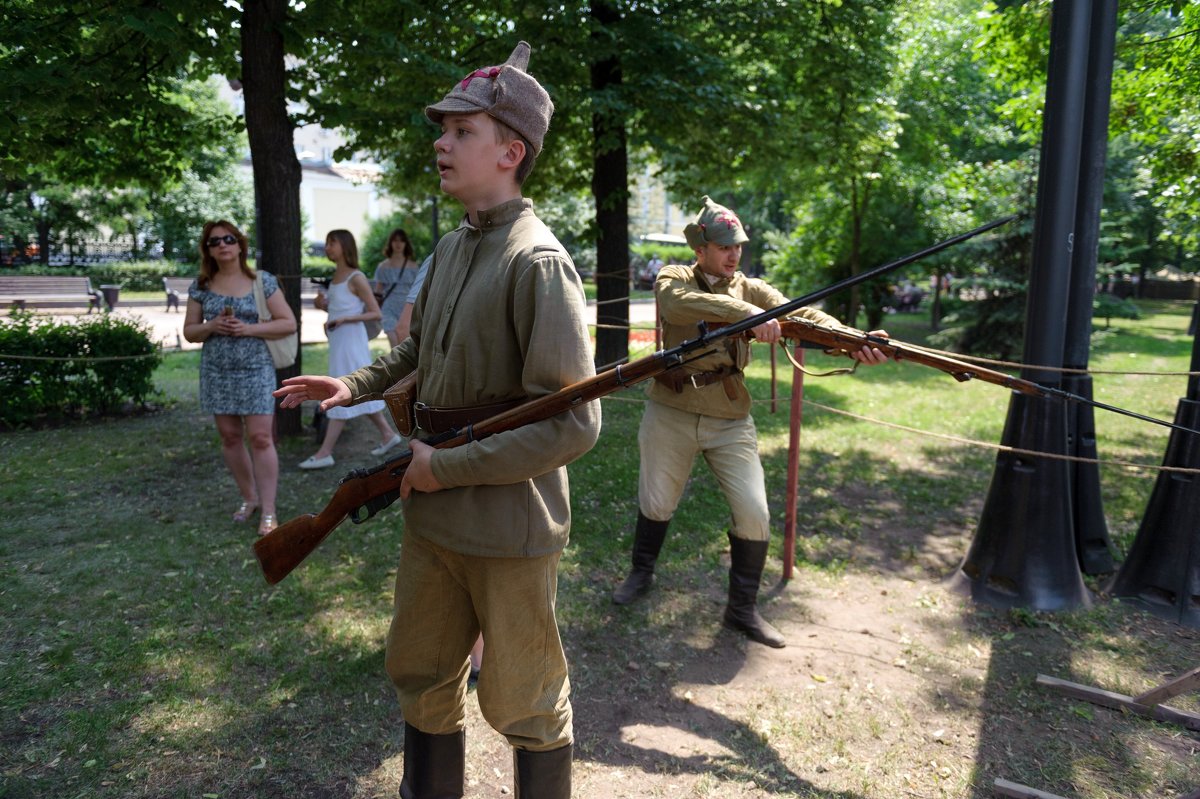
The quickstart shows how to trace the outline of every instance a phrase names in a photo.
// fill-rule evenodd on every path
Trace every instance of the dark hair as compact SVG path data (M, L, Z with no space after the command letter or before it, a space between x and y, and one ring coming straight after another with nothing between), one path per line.
M248 240L239 228L225 219L206 222L203 228L199 246L201 257L200 269L197 281L198 287L202 289L207 288L209 282L219 269L219 265L209 251L207 243L213 229L220 227L227 229L237 239L239 246L239 259L241 270L248 277L254 280L255 274L248 266Z
M523 184L533 169L537 158L537 154L528 139L506 124L492 117L496 132L496 139L498 143L506 143L517 139L525 145L525 155L514 173L514 179L519 187Z
M356 269L360 269L358 252L356 242L353 235L350 231L343 229L330 230L326 237L326 242L332 239L337 241L341 248L343 259L349 267Z
M404 243L403 254L406 260L415 260L415 256L411 241L406 231L400 228L395 228L389 233L384 250L384 254L386 258L391 258L393 251L392 243L396 237L400 237Z

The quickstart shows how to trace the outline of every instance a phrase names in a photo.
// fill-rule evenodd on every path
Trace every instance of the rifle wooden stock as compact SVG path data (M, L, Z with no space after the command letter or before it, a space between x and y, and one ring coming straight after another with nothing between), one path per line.
M865 346L876 348L895 361L909 361L941 370L961 382L977 379L1034 396L1045 396L1053 390L1035 383L1000 372L940 355L910 344L869 334L858 330L829 328L807 320L788 319L780 322L783 337L821 346L830 354L850 356L851 351L858 351Z
M399 486L412 456L411 451L406 451L371 470L356 470L343 478L333 496L319 514L304 514L290 520L256 541L253 548L268 584L275 584L284 578L324 541L327 536L348 517L354 518L359 508L368 507L379 497L384 497L380 509L395 501L399 494ZM393 491L395 496L388 498Z

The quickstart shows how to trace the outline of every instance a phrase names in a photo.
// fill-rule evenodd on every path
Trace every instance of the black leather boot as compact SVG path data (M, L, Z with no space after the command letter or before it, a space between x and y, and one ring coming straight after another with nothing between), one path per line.
M544 752L536 752L514 749L514 799L569 799L571 792L571 776L573 745L569 744L560 748Z
M449 734L427 734L405 722L404 753L404 773L400 787L400 799L461 799L464 793L465 730Z
M768 542L742 539L730 535L731 559L729 579L728 604L724 614L724 622L726 626L742 632L752 640L776 648L783 648L786 642L782 635L771 625L762 618L757 609L756 602L768 548Z
M626 579L613 593L612 600L615 604L624 605L647 593L653 583L653 571L664 541L669 521L656 521L648 519L639 510L635 532L635 538L632 551L632 569Z

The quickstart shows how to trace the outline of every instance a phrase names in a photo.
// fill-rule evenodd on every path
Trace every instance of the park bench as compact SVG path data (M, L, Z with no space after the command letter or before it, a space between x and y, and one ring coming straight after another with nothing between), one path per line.
M91 286L90 279L85 276L0 275L0 305L8 304L14 309L26 308L27 303L75 303L88 305L89 314L93 308L104 308L102 294Z
M181 300L186 301L188 289L195 279L190 277L163 277L163 283L166 294L167 310L179 308ZM301 298L311 300L317 294L318 286L310 278L304 277L300 279Z

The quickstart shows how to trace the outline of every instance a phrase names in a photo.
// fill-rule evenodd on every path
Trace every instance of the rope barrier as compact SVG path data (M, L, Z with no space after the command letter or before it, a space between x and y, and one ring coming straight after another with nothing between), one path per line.
M1055 367L992 359L964 354L917 345L906 344L907 347L924 352L943 356L966 362L989 366L998 366L1013 369L1022 369L1029 368L1041 371L1057 372L1068 374L1093 374L1116 375L1145 376L1191 376L1200 375L1200 371L1166 372L1101 370L1060 367Z
M83 363L140 360L158 357L162 351L154 353L147 353L138 355L116 356L41 356L8 354L0 353L0 361L8 360L15 361L74 362L79 362Z
M602 301L597 300L594 304L598 306L626 302L633 302L635 298L628 296Z
M802 401L804 406L844 416L860 421L894 429L913 434L935 438L955 443L1031 457L1036 457L1115 467L1151 473L1139 476L1151 477L1160 472L1184 474L1200 474L1200 469L1137 463L1123 460L1091 458L1017 448L1002 444L981 441L951 434L928 431L846 411L806 399ZM649 399L614 395L606 395L601 400L645 404ZM781 398L777 400L765 399L752 399L752 404L764 404L774 402L790 403L790 398Z
M1120 460L1111 460L1059 454L1013 447L1006 445L980 441L959 436L928 431L857 414L828 406L809 400L803 400L804 405L862 421L915 434L936 438L956 443L990 449L1019 455L1100 465L1110 465L1130 469L1158 472L1163 471L1184 474L1200 474L1200 469L1146 464ZM756 404L770 400L755 400Z

